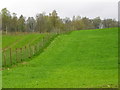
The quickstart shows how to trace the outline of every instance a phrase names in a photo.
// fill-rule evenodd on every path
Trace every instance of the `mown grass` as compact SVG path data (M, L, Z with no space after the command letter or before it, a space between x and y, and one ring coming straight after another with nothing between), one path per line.
M43 53L38 56L34 57L31 61L22 63L15 67L3 71L3 78L2 76L3 82L3 88L104 88L111 88L118 87L118 36L118 32L117 28L112 28L110 29L94 30L76 31L72 32L69 34L63 35L59 35L46 49L45 48Z

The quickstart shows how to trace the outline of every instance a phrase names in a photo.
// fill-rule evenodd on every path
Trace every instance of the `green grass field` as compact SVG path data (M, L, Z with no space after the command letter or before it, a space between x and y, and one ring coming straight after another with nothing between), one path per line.
M4 70L3 71L3 83L2 81L3 88L104 88L102 87L109 88L113 88L118 87L118 32L117 28L114 28L110 29L92 30L88 30L74 31L68 34L64 34L60 35L53 41L51 43L41 54L37 56L32 58L32 60L24 62L23 63L11 68Z
M56 34L49 33L51 34L46 33L42 34L38 33L30 33L26 34L22 33L24 34L19 34L3 35L2 38L3 38L2 41L3 39L2 47L3 45L2 49L3 47L2 56L2 66L5 67L9 67L13 65L17 65L15 64L22 62L20 61L25 61L34 56L37 54L39 54L44 48L45 47L49 45L49 41L50 43L52 39L53 40L56 36ZM44 37L44 41L43 39ZM10 53L11 51L11 55Z
M3 60L2 58L2 65L3 67L7 67L11 66L10 59L10 49L11 47L11 52L12 64L14 65L19 62L20 62L21 59L20 59L22 55L22 60L25 60L29 57L27 56L31 54L29 54L31 50L32 49L28 50L31 45L31 49L33 45L34 46L41 42L43 37L46 37L46 34L32 33L28 33L30 34L25 34L5 35L2 36L2 49L4 50L2 56ZM20 52L20 48L22 48L22 53ZM18 49L17 52L17 56L16 53L16 48ZM17 57L19 60L16 60L16 55ZM25 47L27 48L25 51ZM6 65L5 63L6 61Z
M36 42L40 42L40 40L41 40L44 35L45 37L45 34L24 34L26 35L21 34L19 35L3 35L2 38L2 48L10 48L15 49L16 48L20 48L24 47L24 46L29 44L32 45L38 43Z

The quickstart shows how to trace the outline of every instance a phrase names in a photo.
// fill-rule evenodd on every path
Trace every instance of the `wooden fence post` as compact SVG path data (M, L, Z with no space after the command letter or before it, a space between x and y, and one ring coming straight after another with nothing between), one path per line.
M18 58L17 57L18 57L17 53L17 49L16 47L16 62L18 62Z
M35 47L33 45L33 56L35 53Z
M12 49L10 47L10 62L12 66Z
M20 61L22 61L23 57L22 59L22 48L20 48L21 57Z
M4 59L4 66L6 66L6 54L4 49L3 53Z
M31 49L29 44L29 58L31 58Z
M25 55L24 53L25 57L25 59L27 55L26 54L27 53L26 50L26 45L25 47Z
M26 50L27 58L29 58L29 56L28 47L26 45Z
M37 44L38 48L38 53L40 50L39 43Z

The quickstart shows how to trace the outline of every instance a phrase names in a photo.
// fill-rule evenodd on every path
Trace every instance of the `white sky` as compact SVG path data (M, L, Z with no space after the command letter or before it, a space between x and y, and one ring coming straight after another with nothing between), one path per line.
M42 13L43 11L47 14L51 12L55 9L60 17L65 18L63 17L68 17L72 18L73 15L77 16L78 15L83 17L85 16L91 18L93 18L99 16L103 19L106 18L112 18L117 20L118 18L118 1L120 0L0 0L0 11L1 9L6 7L9 11L13 13L13 12L17 13L18 17L19 16L22 14L26 17L33 17L31 16L35 17L37 15L35 14Z

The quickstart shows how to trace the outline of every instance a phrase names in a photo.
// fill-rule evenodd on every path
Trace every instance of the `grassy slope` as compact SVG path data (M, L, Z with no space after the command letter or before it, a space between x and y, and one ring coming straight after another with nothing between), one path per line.
M118 47L117 38L117 29L109 29L104 30L99 30L79 31L75 31L68 35L62 35L58 36L42 54L34 58L30 61L24 64L20 64L18 67L12 68L9 70L4 70L3 73L3 87L9 88L12 87L16 88L19 87L23 88L28 87L35 88L42 88L40 87L47 88L59 88L57 87L66 88L74 88L99 87L117 87L118 80L117 63L117 51Z
M46 35L40 34L28 34L26 35L3 35L2 38L2 48L10 47L14 49L16 48L20 48L26 45L31 44L33 45L34 44L38 42L40 42L41 38Z
M8 47L10 45L16 41L20 39L20 35L18 36L5 35L3 35L2 38L2 48Z
M7 66L11 65L10 62L10 49L8 48L12 48L12 60L15 65L16 61L16 54L15 49L18 48L24 48L24 47L29 45L27 44L31 45L29 46L34 45L38 43L43 39L41 38L47 34L32 33L28 34L24 34L14 35L3 35L2 38L2 48L7 50L6 51L5 54L6 52L6 59L7 61L6 62ZM23 56L28 55L28 53L23 53ZM3 67L4 65L4 59L2 59L3 61L2 62ZM3 58L5 57L3 56L2 56ZM3 53L2 55L4 55Z

